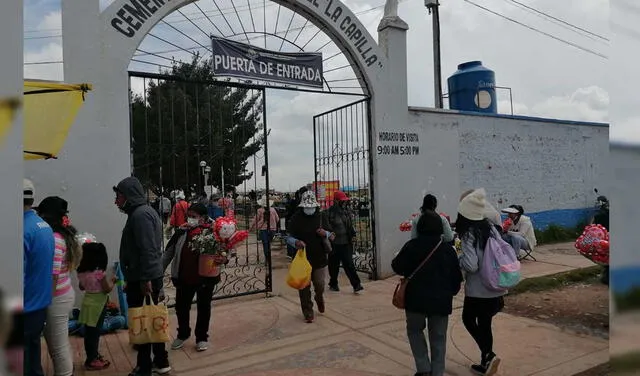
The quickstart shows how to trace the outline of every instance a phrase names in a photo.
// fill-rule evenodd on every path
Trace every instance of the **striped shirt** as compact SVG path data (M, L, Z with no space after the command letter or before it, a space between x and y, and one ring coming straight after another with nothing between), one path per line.
M67 260L67 249L64 237L58 233L54 233L55 243L55 249L53 267L53 275L58 277L55 289L54 296L61 296L69 292L72 288L70 276L69 267Z

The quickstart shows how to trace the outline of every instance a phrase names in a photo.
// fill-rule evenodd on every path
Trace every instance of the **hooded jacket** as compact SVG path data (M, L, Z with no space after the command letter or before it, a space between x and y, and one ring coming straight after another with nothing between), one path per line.
M121 181L114 189L124 195L127 201L123 209L128 218L123 229L120 247L120 261L126 282L144 282L163 278L162 247L162 239L163 233L162 222L156 211L148 205L142 185L136 177L128 177Z

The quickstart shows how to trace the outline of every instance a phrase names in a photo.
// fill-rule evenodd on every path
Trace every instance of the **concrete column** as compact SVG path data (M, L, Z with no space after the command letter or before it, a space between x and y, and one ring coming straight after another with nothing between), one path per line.
M43 195L58 195L70 201L70 218L79 231L92 233L107 246L111 262L117 260L121 229L125 218L115 207L112 187L121 179L130 175L128 95L127 70L116 76L111 72L117 65L109 58L110 48L104 45L101 34L99 0L62 0L62 28L64 48L64 78L67 83L88 83L94 85L93 91L89 92L65 143L58 160L30 162L26 169L28 175L40 189Z
M374 213L376 236L378 278L385 278L393 274L391 267L391 262L395 254L405 241L404 234L398 231L398 226L413 205L411 192L407 192L406 170L396 165L395 159L388 156L379 156L377 152L379 132L385 132L405 129L408 122L407 55L406 33L409 26L397 16L384 16L378 28L378 45L386 56L388 61L382 78L384 90L373 93L371 106L372 118L372 125L371 144L373 159L373 174L371 178L374 191Z
M4 141L0 140L0 191L3 195L0 204L0 236L0 243L2 247L3 260L0 264L0 285L4 293L16 296L22 296L23 273L22 240L23 207L22 200L23 157L22 149L23 131L21 110L17 111L12 127L8 132ZM2 49L0 56L0 98L15 97L22 99L23 85L23 2L20 0L0 1L0 45Z

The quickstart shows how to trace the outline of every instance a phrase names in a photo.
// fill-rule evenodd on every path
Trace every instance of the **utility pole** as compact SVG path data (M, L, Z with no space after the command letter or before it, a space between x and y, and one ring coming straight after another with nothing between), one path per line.
M425 5L432 16L433 30L433 48L434 70L434 91L435 107L441 109L443 106L441 64L440 41L439 3L439 0L425 0Z

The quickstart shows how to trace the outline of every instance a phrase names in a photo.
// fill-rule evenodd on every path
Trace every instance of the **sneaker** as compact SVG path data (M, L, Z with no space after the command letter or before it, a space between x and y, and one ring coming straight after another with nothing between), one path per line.
M340 290L338 286L336 285L337 286L330 285L329 288L329 290L335 292L339 292Z
M483 376L486 375L486 368L483 366L479 364L474 364L471 366L471 370L474 374Z
M165 375L171 372L172 369L167 359L163 364L158 364L154 361L152 372L155 374L160 375Z
M106 369L111 365L108 363L98 358L88 363L85 363L85 369L88 371L98 371Z
M171 347L172 350L178 350L183 348L184 346L185 340L177 339L175 339L172 344Z
M305 317L305 322L308 323L313 323L314 321L314 317L312 316L309 316Z
M196 351L201 352L208 350L209 346L208 342L204 341L199 341L201 342L197 342L196 347Z
M492 376L496 374L498 370L501 360L497 357L495 353L490 353L485 360L485 370L486 368L485 375L488 376Z
M358 286L354 288L354 293L356 293L356 294L364 290L363 286L362 285L358 285Z

